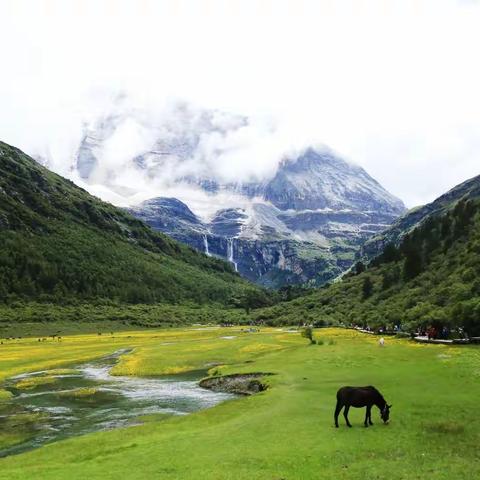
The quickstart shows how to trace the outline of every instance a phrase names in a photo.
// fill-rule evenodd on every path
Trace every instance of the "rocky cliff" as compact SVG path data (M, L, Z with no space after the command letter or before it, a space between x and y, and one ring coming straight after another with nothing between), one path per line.
M297 159L288 159L282 162L274 177L269 182L244 184L238 183L221 184L212 179L190 177L189 181L204 189L215 203L218 192L230 192L250 200L247 207L219 208L208 221L202 221L184 204L177 199L159 197L142 203L129 211L150 225L207 254L225 258L246 278L264 285L278 287L287 284L307 283L313 285L320 285L334 278L351 265L362 243L368 238L386 229L404 210L403 203L387 192L360 167L350 164L327 150L322 152L309 149Z

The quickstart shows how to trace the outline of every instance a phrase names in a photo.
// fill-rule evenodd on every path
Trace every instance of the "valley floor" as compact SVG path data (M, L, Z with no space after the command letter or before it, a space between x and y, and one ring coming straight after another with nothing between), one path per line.
M0 380L28 371L63 367L102 356L124 348L133 348L132 352L123 356L113 370L114 374L151 376L206 369L215 374L268 372L276 374L265 378L270 389L252 396L238 398L190 415L148 420L143 425L96 433L61 441L21 454L0 459L0 479L162 479L270 479L449 479L475 478L480 470L480 423L478 415L480 349L473 346L426 345L388 338L384 348L379 347L376 338L349 330L323 329L314 331L319 344L311 345L296 332L279 329L262 329L258 332L245 332L241 327L221 328L190 327L181 329L134 331L111 334L66 336L61 341L25 339L4 342L0 347ZM343 385L371 385L376 386L393 406L390 426L381 425L377 409L372 415L375 426L363 428L364 409L349 411L353 429L346 428L342 420L339 430L332 427L336 390ZM20 441L22 432L3 417L1 411L8 403L8 392L0 389L0 446Z

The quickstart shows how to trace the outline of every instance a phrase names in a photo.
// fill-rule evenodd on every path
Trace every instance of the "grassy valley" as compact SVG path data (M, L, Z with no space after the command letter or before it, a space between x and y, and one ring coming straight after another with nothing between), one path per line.
M369 478L392 479L432 478L442 480L474 478L478 469L479 420L473 413L480 390L477 379L478 351L475 347L453 347L416 344L407 340L388 339L385 348L379 347L374 337L340 329L321 329L314 332L319 344L311 345L297 333L268 328L252 333L237 328L197 329L188 328L124 333L113 336L82 335L41 343L27 339L8 343L0 349L1 378L33 370L64 369L123 348L133 348L134 352L122 356L112 372L122 375L156 375L209 368L211 374L266 372L275 374L264 378L270 388L251 397L241 397L187 416L153 416L142 418L141 425L75 437L0 460L0 478L12 480L28 478L49 479L117 478L202 479L267 479L336 478L354 480ZM351 409L350 418L354 428L348 429L341 418L339 430L333 427L335 394L340 385L376 385L393 406L389 426L381 424L376 406L372 412L374 426L367 429L363 426L364 409ZM17 427L0 430L0 445L24 441L32 433L32 418L18 412L10 414L9 423ZM26 385L30 395L48 386ZM0 409L10 407L0 403Z
M480 69L475 61L480 43L480 0L350 1L94 1L0 0L0 102L0 480L474 480L480 477L480 221Z
M479 393L478 374L479 350L474 346L421 345L402 338L387 338L385 347L379 347L376 337L341 328L315 328L315 343L308 341L294 325L392 327L399 324L406 333L424 325L465 329L470 335L480 334L480 201L473 197L458 198L447 207L430 215L383 247L382 253L367 264L360 262L336 284L313 290L298 286L268 292L253 286L236 274L228 264L205 256L158 233L121 210L100 201L59 176L54 175L15 148L0 143L0 457L0 479L137 479L263 479L334 478L357 480L368 478L451 480L474 477L478 469L479 422L473 414ZM164 412L135 414L127 424L112 420L105 425L95 416L136 395L150 378L162 383L168 377L189 390L188 378L217 377L233 374L256 374L266 389L252 396L239 396L189 414L157 402ZM335 393L341 385L375 385L393 405L390 426L381 424L376 406L373 410L374 427L363 427L364 410L351 409L349 418L355 428L333 428ZM116 353L118 360L101 373L105 378L130 379L136 387L119 400L108 385L75 384L81 365ZM54 432L60 415L75 423L74 411L83 411L93 430L67 431L47 444L35 443L43 431ZM174 385L165 398L187 404L190 398L178 400Z

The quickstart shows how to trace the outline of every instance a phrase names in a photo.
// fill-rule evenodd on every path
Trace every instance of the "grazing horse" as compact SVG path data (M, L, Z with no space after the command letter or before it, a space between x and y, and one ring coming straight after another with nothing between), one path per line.
M367 428L369 424L373 425L371 418L371 409L374 404L380 409L381 417L385 424L388 424L390 409L393 405L388 405L384 398L376 388L372 386L360 387L354 387L346 386L339 389L337 393L337 402L334 416L335 422L335 427L339 428L338 421L338 417L343 407L345 407L344 412L344 416L348 428L352 426L348 419L348 412L350 407L352 406L357 408L366 407L366 414L364 424Z

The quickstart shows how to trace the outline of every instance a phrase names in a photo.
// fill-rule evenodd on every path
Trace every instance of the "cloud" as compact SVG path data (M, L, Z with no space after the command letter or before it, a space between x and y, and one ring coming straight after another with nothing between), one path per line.
M215 180L220 184L235 182L261 181L273 177L280 161L286 156L301 150L307 145L303 141L297 146L268 118L251 118L217 110L210 110L181 101L169 101L162 106L142 104L125 93L114 95L106 91L110 106L101 110L98 116L82 123L84 133L79 142L65 158L70 159L62 164L62 158L53 158L51 154L43 163L56 169L113 203L132 203L149 196L170 195L183 183L183 195L187 185L192 189L192 180L197 179ZM199 193L193 194L197 200ZM108 105L102 100L101 105Z
M0 138L31 153L47 156L54 170L72 176L71 163L85 124L106 112L118 91L128 91L128 106L136 122L126 123L104 148L102 165L94 181L100 185L107 173L113 172L123 188L137 190L143 180L127 160L158 134L188 130L201 123L203 110L216 111L214 132L203 132L194 158L182 165L193 172L212 171L224 179L257 178L270 175L283 152L295 151L309 144L325 144L363 166L387 188L411 205L428 201L463 179L478 174L480 94L480 65L475 61L480 40L480 3L446 0L299 1L143 1L104 0L54 1L3 0L0 5L0 56L3 70L0 79ZM186 116L175 110L178 98L186 100ZM167 167L166 176L180 173L173 159ZM147 123L159 126L155 133ZM166 123L168 111L175 113Z

